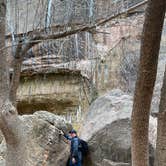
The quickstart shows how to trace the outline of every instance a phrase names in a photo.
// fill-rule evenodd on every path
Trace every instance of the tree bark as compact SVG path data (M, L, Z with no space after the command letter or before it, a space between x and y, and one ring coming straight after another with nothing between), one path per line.
M141 45L141 52L139 69L138 74L135 91L133 107L132 118L132 166L149 166L149 150L148 146L149 146L148 136L149 120L150 108L152 97L155 82L156 78L158 59L161 37L162 29L165 15L166 5L166 0L149 0L147 6L144 25L143 30Z
M22 62L24 58L24 55L22 55L22 45L19 44L21 42L20 40L16 49L15 55L14 58L14 63L12 77L10 85L10 89L9 96L11 101L16 108L16 99L17 91L19 84L20 79L21 69Z
M7 69L7 65L6 67L7 61L6 56L5 49L4 49L0 51L0 63L1 61L0 70L0 100L4 100L9 96L5 95L8 94L9 81L8 78ZM5 19L6 15L6 7L5 0L0 0L0 48L5 48L5 27L6 23Z
M9 99L9 73L7 60L7 56L5 46L5 37L6 17L6 0L0 0L0 51L0 63L1 61L0 68L0 128L4 136L6 141L7 151L6 162L6 166L25 166L25 162L26 162L25 158L26 154L25 143L25 138L22 131L23 129L23 124L19 118L17 112L17 111Z
M161 96L159 108L158 120L157 135L156 151L155 166L166 166L166 69L165 67L165 72L164 76L163 85L161 91Z

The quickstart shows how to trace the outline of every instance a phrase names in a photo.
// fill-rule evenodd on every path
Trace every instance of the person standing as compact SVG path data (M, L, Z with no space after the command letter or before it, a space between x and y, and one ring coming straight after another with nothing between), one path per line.
M69 164L70 162L69 166L82 166L82 153L80 149L79 148L80 143L80 139L78 138L76 130L72 129L73 130L69 131L69 135L63 133L63 132L62 130L60 134L64 136L65 138L71 142L70 151L70 159Z

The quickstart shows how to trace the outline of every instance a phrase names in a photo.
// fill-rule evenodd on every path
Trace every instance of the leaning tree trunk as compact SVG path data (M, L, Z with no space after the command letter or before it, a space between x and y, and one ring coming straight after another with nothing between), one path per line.
M22 131L23 129L21 120L18 117L17 111L10 101L9 98L9 72L7 64L7 56L5 48L5 35L6 15L6 0L0 0L0 128L5 138L6 142L7 149L6 162L6 166L25 166L26 149L25 148L25 139Z
M148 146L149 146L148 136L149 120L150 108L152 97L155 82L156 78L158 59L159 52L160 46L161 36L165 13L166 7L166 0L149 0L147 6L144 25L143 29L141 45L141 52L139 69L138 76L136 84L134 99L132 117L132 166L149 166L149 150Z
M161 96L159 108L158 120L157 135L156 152L155 166L166 166L166 69L165 67L165 72L164 76L163 85L161 91Z

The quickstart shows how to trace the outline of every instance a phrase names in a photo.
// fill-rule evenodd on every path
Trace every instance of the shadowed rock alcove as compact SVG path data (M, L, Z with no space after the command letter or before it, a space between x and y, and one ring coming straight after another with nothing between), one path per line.
M41 72L35 73L22 73L21 79L17 94L17 106L19 114L31 114L37 111L41 110L45 110L49 112L51 112L55 114L61 115L67 120L71 122L74 121L79 121L81 118L82 113L87 109L88 103L86 96L89 92L88 93L88 88L84 86L82 86L83 82L83 80L81 76L79 71L69 71L61 70L55 71L54 69L54 71L46 73L39 73Z

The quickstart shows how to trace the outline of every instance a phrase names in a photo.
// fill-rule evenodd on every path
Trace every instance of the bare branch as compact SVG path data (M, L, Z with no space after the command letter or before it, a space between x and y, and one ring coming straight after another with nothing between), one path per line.
M90 25L84 25L75 29L67 31L64 31L57 34L53 34L49 35L48 34L44 35L40 35L40 34L29 40L31 41L27 42L29 43L25 48L23 51L23 55L32 47L37 44L41 42L42 41L51 39L53 40L66 37L67 36L68 36L78 33L82 32L89 31L96 28L96 27L101 26L110 21L124 14L128 13L133 10L147 3L147 0L146 0L142 2L141 2L138 4L134 6L133 6L126 10L112 15L104 19L99 20L96 24Z

